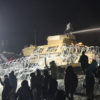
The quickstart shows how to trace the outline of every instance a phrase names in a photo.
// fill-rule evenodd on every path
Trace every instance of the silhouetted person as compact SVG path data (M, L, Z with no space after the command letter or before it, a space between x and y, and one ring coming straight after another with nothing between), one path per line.
M58 84L56 80L57 79L51 79L49 85L49 100L55 100L56 99L57 89Z
M51 74L52 78L57 79L57 67L55 61L54 61L50 62L50 64Z
M84 74L86 74L86 70L88 67L88 56L85 55L85 51L83 51L81 56L80 57L79 61L81 64L82 69Z
M77 87L78 81L77 75L74 73L72 66L68 66L68 68L66 70L65 78L64 83L65 81L65 86L66 96L70 99L68 100L73 100L73 95Z
M32 100L32 96L30 88L28 84L28 82L29 81L25 80L23 82L22 80L21 86L18 90L16 94L16 99L19 100Z
M95 75L98 80L99 80L98 84L100 84L100 65L96 70Z
M33 96L33 100L36 100L37 94L37 90L36 85L37 87L37 81L35 73L32 73L30 74L31 78L30 82L31 86L31 91Z
M2 96L2 100L10 100L10 98L9 94L11 90L11 87L10 87L8 75L5 75L4 77L4 81L3 83L0 77L0 81L3 87Z
M43 87L43 98L47 100L48 100L49 90L50 83L51 79L51 77L48 72L48 70L44 70L44 74Z
M17 79L15 75L14 76L14 71L12 71L9 75L9 81L11 88L10 96L10 100L15 100L15 96L17 85Z
M94 77L94 72L96 68L97 63L94 59L91 64L90 63L88 70L87 68L86 77L86 88L87 100L93 100L94 98L94 93L93 95L94 89L95 80Z
M94 73L94 75L97 68L97 64L96 60L93 59L91 64L89 66L87 72L88 70L88 74Z
M43 80L43 76L41 74L40 70L38 68L37 73L36 79L37 77L36 81L37 79L36 83L37 95L37 100L41 100L42 96L42 88Z
M56 99L54 100L66 100L66 96L64 91L62 90L58 90L57 94L56 95Z
M92 74L87 74L86 77L86 88L87 100L93 100L94 98L94 93L93 95L94 89L94 83L95 85L94 75Z

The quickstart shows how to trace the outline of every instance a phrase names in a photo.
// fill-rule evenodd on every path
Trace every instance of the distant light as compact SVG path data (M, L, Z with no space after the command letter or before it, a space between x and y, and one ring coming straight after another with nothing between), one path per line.
M92 29L86 29L78 31L72 32L72 34L76 34L80 33L89 32L96 31L100 31L100 28L94 28Z

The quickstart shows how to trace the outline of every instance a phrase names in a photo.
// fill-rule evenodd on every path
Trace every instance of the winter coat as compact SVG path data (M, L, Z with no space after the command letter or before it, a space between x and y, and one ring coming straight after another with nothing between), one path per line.
M66 71L65 80L65 89L66 93L74 93L77 87L78 81L77 75L75 74L73 70L70 70L69 67Z
M18 89L16 96L17 100L32 100L32 96L31 91L29 87L22 87Z

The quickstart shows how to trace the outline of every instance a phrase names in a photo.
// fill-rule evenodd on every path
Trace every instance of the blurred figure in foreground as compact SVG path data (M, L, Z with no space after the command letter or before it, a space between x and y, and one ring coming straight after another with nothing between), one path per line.
M50 83L49 84L49 93L48 91L49 96L49 100L55 100L56 98L56 97L58 90L57 91L58 84L56 80L57 79L51 79Z
M37 84L35 83L37 83L37 79L36 78L35 73L32 73L30 74L31 78L30 82L31 86L31 90L33 98L33 100L36 100L37 94L37 89L36 88Z
M86 77L86 90L87 100L93 100L94 98L94 92L93 94L94 90L94 85L95 83L94 76L91 72L91 74L87 74Z
M43 90L43 99L44 99L48 100L49 94L50 85L51 77L49 74L48 70L44 70L44 75L43 84L43 88L42 86Z
M38 68L37 70L36 83L37 95L37 100L41 100L42 98L42 89L43 79L43 75L42 77L41 72Z
M66 96L64 91L62 90L58 90L57 94L56 95L56 99L54 100L66 100Z
M55 61L51 61L53 62L50 62L50 65L51 75L53 79L57 79L57 67Z
M14 71L12 71L9 75L9 81L11 88L10 96L10 100L15 100L15 96L17 85L17 79L15 75L14 76Z
M74 72L72 66L68 66L68 68L66 70L65 78L64 83L65 81L65 87L66 95L69 99L70 100L74 100L73 96L77 87L78 83L78 79L76 74Z
M18 90L16 94L16 99L19 100L32 100L32 96L30 88L28 84L28 82L29 81L25 80L23 82L22 80L21 86Z
M3 87L2 96L2 100L10 100L10 94L9 94L11 90L11 87L9 81L8 75L5 75L4 78L4 83L1 79L0 77L0 81Z
M94 90L94 86L95 82L94 76L97 64L96 60L93 60L91 64L90 63L88 70L87 68L86 77L86 88L87 100L93 100L94 98L94 92L93 94Z

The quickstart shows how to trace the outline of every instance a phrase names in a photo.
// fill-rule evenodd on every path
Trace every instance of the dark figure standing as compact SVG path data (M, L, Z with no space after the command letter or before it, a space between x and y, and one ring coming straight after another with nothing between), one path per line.
M57 67L55 61L54 61L50 62L50 64L51 74L52 78L57 79Z
M95 74L96 78L99 80L98 83L99 85L100 83L100 66L96 69Z
M55 100L56 99L57 89L58 84L56 80L57 79L51 79L49 86L49 100Z
M66 96L64 91L62 90L58 90L56 95L56 99L54 100L66 100Z
M72 66L68 66L67 70L66 68L65 81L65 86L66 96L70 99L68 100L73 100L73 95L77 87L78 81L77 75L74 73Z
M15 75L14 76L14 71L12 71L9 75L9 81L11 88L10 96L10 100L15 100L15 96L17 85L17 79Z
M83 51L81 56L80 57L79 61L81 64L82 69L84 74L86 74L86 70L88 67L88 56L85 55L85 51Z
M66 96L64 91L63 90L59 90L57 89L58 85L58 81L57 83L56 79L51 79L49 87L49 94L48 98L49 96L48 100L65 100Z
M94 75L92 74L88 75L86 75L86 88L87 100L93 100L94 98L94 93L93 95L95 81L94 79Z
M37 95L37 100L41 100L42 98L42 89L43 79L43 75L42 77L41 73L39 69L37 70L36 83Z
M36 100L37 94L37 88L36 90L37 83L36 85L37 80L35 74L36 73L32 73L30 74L31 78L30 82L31 84L31 90L33 98L33 100Z
M87 72L89 74L94 73L92 74L96 74L97 67L97 63L96 60L93 59L91 64L89 66Z
M29 81L25 80L23 82L22 80L21 86L18 90L16 94L16 99L19 100L32 100L32 96L30 88L28 84L28 82Z
M48 99L49 95L48 97L49 93L49 89L51 78L51 77L48 72L48 70L44 70L44 74L43 87L43 99L49 100Z
M97 63L94 59L87 70L86 75L86 88L87 100L93 100L94 98L94 93L93 95L94 89L95 80L94 77L94 72L96 69L96 67Z
M4 77L4 81L3 83L0 77L0 81L3 86L2 96L2 100L10 100L10 98L9 94L11 90L11 87L10 87L8 75L5 75Z

